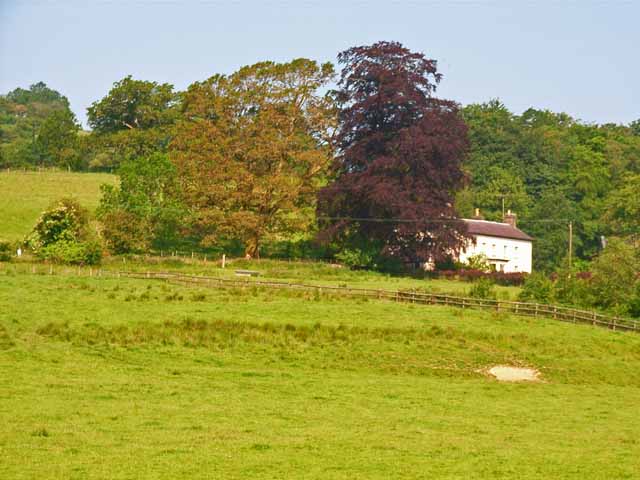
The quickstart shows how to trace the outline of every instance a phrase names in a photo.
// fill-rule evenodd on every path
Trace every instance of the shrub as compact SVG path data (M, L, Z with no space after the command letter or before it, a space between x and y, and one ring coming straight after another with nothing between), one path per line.
M358 249L345 249L335 255L335 258L340 262L352 268L370 268L374 262L374 256L369 252Z
M480 279L488 279L496 284L506 286L517 286L523 284L528 275L527 273L521 272L512 272L508 273L502 272L485 272L480 270L470 269L460 269L458 270L444 270L438 271L436 275L440 278L450 279L454 279L473 282Z
M39 258L56 263L78 265L94 265L99 264L102 258L102 250L100 244L94 241L87 242L67 241L57 241L52 244L45 246L38 250L37 254Z
M473 283L471 288L468 293L470 297L484 299L491 299L495 300L497 296L495 289L494 284L490 279L486 278L480 278Z
M60 241L80 241L84 240L88 237L89 233L88 227L89 223L89 218L88 211L81 206L76 200L68 198L63 198L53 204L41 215L27 241L30 247L35 251L42 247L47 246Z
M533 301L543 303L551 303L555 300L554 284L552 280L542 273L534 273L527 278L519 295L519 300L527 302Z
M50 206L41 216L26 241L27 244L39 258L58 263L81 265L91 265L99 263L102 257L102 248L89 226L89 215L87 210L80 206L78 202L72 199L64 198Z
M467 260L466 267L471 270L476 270L484 272L490 272L491 270L489 262L487 256L484 254L477 254L470 256Z
M13 252L13 245L8 241L4 240L0 240L0 261L4 261L6 262L11 260Z

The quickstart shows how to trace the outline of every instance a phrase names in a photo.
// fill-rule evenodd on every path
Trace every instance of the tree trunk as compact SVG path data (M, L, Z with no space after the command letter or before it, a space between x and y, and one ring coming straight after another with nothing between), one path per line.
M247 240L245 244L245 258L259 258L259 239L258 235L254 235L254 236Z

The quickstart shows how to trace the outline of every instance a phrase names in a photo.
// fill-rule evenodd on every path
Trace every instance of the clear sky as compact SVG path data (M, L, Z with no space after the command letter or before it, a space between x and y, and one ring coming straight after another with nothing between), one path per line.
M563 111L587 122L627 123L640 117L640 1L506 2L334 0L194 1L82 1L60 0L54 1L0 0L0 93L5 93L19 86L24 87L41 80L68 97L75 113L85 123L87 106L107 93L112 83L131 73L135 78L173 83L178 90L215 73L230 73L238 67L262 60L284 61L301 56L323 61L335 61L336 53L351 46L368 44L381 40L395 40L436 60L445 76L437 95L465 104L499 98L517 114L530 107Z

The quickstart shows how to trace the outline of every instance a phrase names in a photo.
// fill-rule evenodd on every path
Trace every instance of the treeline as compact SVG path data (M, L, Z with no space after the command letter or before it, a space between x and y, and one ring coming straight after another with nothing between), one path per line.
M323 240L324 252L355 265L379 267L390 261L414 263L441 259L462 246L465 231L455 218L471 216L477 207L488 220L501 220L503 207L518 212L519 226L535 238L534 267L549 272L568 265L569 222L573 227L574 268L585 270L611 237L634 238L640 230L640 120L627 125L587 124L565 114L531 109L517 116L498 101L464 106L434 96L441 77L436 62L391 41L351 48L337 56L341 70L336 74L334 66L300 58L287 63L262 62L191 84L186 91L176 91L172 85L126 77L87 109L90 132L81 131L66 98L41 83L0 96L0 165L4 168L54 167L87 171L114 171L120 175L120 187L106 187L98 213L109 250L117 253L147 251L189 241L208 248L219 247L257 256L267 245L287 244L286 250L316 239Z

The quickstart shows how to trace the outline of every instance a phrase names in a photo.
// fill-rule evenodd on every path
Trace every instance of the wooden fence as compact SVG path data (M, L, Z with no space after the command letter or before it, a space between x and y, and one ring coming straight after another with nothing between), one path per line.
M235 279L168 272L142 272L107 270L87 268L55 268L50 265L47 270L38 272L33 264L27 272L51 274L63 272L69 274L118 278L154 279L181 283L187 285L209 287L238 287L242 288L255 287L296 290L331 295L384 300L423 305L439 305L462 308L489 310L523 316L548 318L576 324L578 323L589 324L614 330L640 332L640 321L606 315L593 311L589 311L555 305L497 300L484 299L443 294L426 293L414 291L395 291L379 289L354 288L264 280L244 279Z
M400 291L315 285L263 280L244 280L166 272L115 272L118 277L141 278L151 278L209 287L240 287L244 288L253 286L269 288L297 290L354 297L386 300L424 305L441 305L462 308L470 308L496 311L531 317L543 317L573 323L589 324L614 330L633 331L640 331L640 321L604 315L594 311L589 311L554 305L473 298L442 294L425 293L413 291Z

